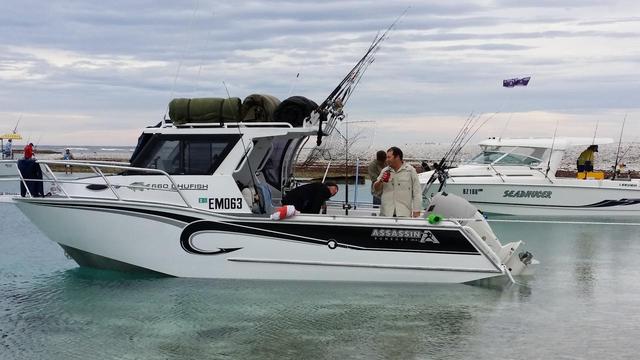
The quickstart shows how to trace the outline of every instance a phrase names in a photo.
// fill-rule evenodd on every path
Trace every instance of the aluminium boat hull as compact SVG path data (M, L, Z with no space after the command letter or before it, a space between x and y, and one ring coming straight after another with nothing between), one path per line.
M305 215L279 221L248 216L230 216L182 207L115 201L77 200L50 198L19 198L14 200L18 208L52 240L61 245L79 264L107 268L114 264L144 269L175 277L390 282L438 282L457 283L502 276L506 274L495 255L471 228L447 221L441 225L430 225L423 219L378 218L372 223L371 218Z

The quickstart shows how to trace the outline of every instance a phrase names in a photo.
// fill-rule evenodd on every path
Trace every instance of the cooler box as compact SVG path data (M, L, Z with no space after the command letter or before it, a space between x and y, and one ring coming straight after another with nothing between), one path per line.
M577 174L577 178L579 179L598 180L603 180L604 178L604 172L599 171L601 172L578 172Z

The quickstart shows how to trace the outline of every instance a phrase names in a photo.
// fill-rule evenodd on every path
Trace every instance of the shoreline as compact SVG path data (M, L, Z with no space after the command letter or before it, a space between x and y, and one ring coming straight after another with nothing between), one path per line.
M351 165L347 166L341 165L333 165L327 170L327 163L317 163L304 166L300 164L294 166L294 175L300 179L309 179L312 181L321 181L327 171L326 180L341 182L346 178L351 183L355 182L356 175L356 165ZM91 162L91 161L102 162L128 162L128 159L116 157L102 157L96 158L87 156L73 160ZM558 169L555 175L556 178L577 178L577 171L568 169ZM358 171L358 183L363 184L367 178L368 180L367 165L360 165ZM619 179L640 179L640 171L630 170L621 176L617 175ZM92 173L91 169L87 167L83 167L75 166L73 172L82 173ZM56 172L65 172L65 165L50 165L51 169ZM604 172L604 178L609 180L612 176L612 171L595 169L595 172ZM423 173L422 169L419 164L411 163L418 173ZM46 157L47 161L55 159ZM55 160L62 160L56 158Z

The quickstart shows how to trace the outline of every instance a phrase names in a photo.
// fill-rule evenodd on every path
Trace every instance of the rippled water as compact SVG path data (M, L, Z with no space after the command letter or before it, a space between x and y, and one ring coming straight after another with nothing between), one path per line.
M204 280L132 276L120 273L79 268L64 256L63 251L35 228L12 204L0 204L0 359L409 359L637 359L640 324L640 242L637 224L615 225L508 222L491 222L495 230L503 239L523 239L541 262L536 275L520 285L503 288L456 285Z

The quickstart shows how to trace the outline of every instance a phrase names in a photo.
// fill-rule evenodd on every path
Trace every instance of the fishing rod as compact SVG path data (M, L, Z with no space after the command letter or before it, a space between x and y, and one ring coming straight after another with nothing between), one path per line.
M352 207L349 201L349 196L348 198L349 193L348 168L349 168L348 164L349 156L349 121L345 121L345 164L344 168L345 172L345 200L343 206L343 210L345 211L345 215L348 215L349 211ZM355 186L359 185L356 182Z
M503 137L506 130L507 129L512 117L513 113L510 113L508 118L503 129L500 134L500 140Z
M343 206L344 211L345 209L345 215L348 215L349 210L353 208L349 201L349 163L348 165L350 148L357 139L350 144L349 129L349 124L355 123L359 123L372 122L370 121L348 121L348 120L342 123L345 125L345 131L344 135L340 130L336 128L337 134L344 139L345 145L345 159L344 168L345 172L344 176L345 186L345 200ZM328 171L328 166L322 181L323 183ZM355 184L356 188L358 186L357 181Z
M444 166L453 153L454 153L459 145L463 140L468 132L474 121L476 115L472 111L466 119L461 128L456 135L452 141L451 145L441 160L439 166Z
M546 172L545 173L545 177L549 180L548 174L550 170L550 164L554 149L556 136L559 123L559 119L556 120L556 125L553 136L552 143L548 159ZM595 138L594 136L594 140L595 142Z
M497 112L492 115L488 117L482 122L480 124L480 119L482 118L482 114L478 115L473 121L470 126L466 129L463 137L461 138L456 147L455 150L448 161L449 165L441 168L442 173L439 177L440 181L439 191L443 191L442 190L446 184L446 181L448 177L448 170L455 163L455 159L466 145L485 124L497 114Z
M496 116L499 112L496 112L487 118L479 125L476 128L473 132L458 149L454 155L452 161L455 161L455 159L459 153L476 134L487 122ZM478 117L478 121L479 119L481 117Z
M486 123L498 114L499 112L493 114L481 122L482 114L476 115L472 112L467 118L454 138L451 146L442 158L439 163L434 164L434 170L425 187L427 193L436 179L439 180L440 184L438 191L442 191L442 190L446 184L446 180L448 177L448 170L464 147Z
M246 162L249 172L249 177L252 187L253 185L254 192L252 201L255 201L255 194L259 194L259 189L255 179L254 180L255 174L252 169L251 164L251 159L247 158ZM240 124L238 124L237 129L240 136L240 140L243 148L243 158L250 156L249 153L253 146L249 150L244 141L244 137L240 128ZM229 102L227 106L231 108L232 112L236 112L231 106L231 96L225 81L221 81L224 87L228 97ZM261 200L258 203L261 212L266 213L268 210L265 205L264 207ZM254 208L253 207L253 202L248 204L250 209ZM221 112L220 117L224 116ZM242 192L243 189L238 189Z
M631 148L632 146L636 141L638 137L636 136L626 147L624 151L620 157L619 161L622 163L622 161L628 152Z
M375 59L375 55L380 48L382 43L388 38L390 33L395 27L402 17L404 17L409 8L406 8L382 34L378 33L364 54L315 111L319 116L317 146L321 146L323 133L322 123L327 122L325 129L329 135L335 127L336 122L344 119L343 108L355 90L365 72Z
M14 135L15 134L17 133L17 129L22 117L22 114L20 114L19 119L18 119L16 124L13 130Z
M316 141L316 145L310 152L304 162L304 164L311 164L323 151L321 148L323 136L330 136L336 128L336 124L344 119L345 115L343 109L346 103L352 95L367 69L375 61L375 55L384 41L388 38L390 33L407 12L409 8L408 6L392 23L381 35L379 30L364 54L331 92L327 97L312 113L307 120L316 119L318 128Z
M617 149L615 162L613 167L613 171L612 180L615 180L616 176L616 172L619 160L619 156L622 138L625 125L627 117L627 114L625 114L622 125L619 139L619 143Z
M593 146L595 143L595 141L597 132L599 123L599 119L597 119L596 123L593 137L592 144Z
M428 192L431 186L435 181L437 179L438 179L442 185L446 181L447 172L446 171L448 160L451 155L459 145L469 131L469 127L470 127L474 120L475 116L473 112L471 112L454 138L452 144L448 150L441 159L439 163L433 163L434 171L428 181L424 190ZM439 190L440 192L443 186L441 185Z
M473 130L477 123L481 115L471 115L466 127L465 125L459 137L456 140L455 138L449 150L445 155L445 162L440 169L444 172L448 168L453 164L455 158L460 151L466 138L467 138L469 133ZM440 191L443 186L441 181Z

